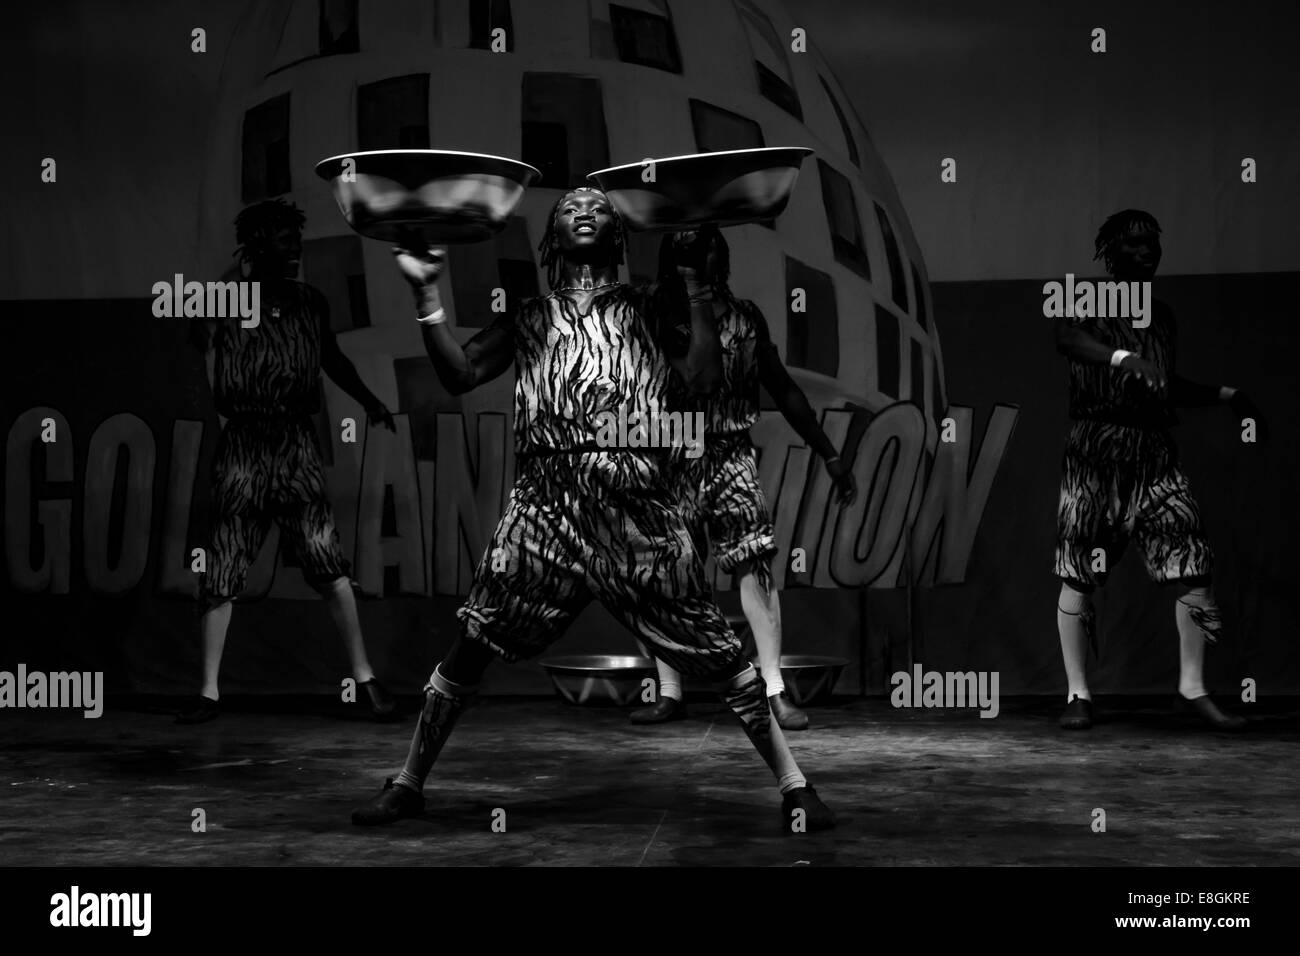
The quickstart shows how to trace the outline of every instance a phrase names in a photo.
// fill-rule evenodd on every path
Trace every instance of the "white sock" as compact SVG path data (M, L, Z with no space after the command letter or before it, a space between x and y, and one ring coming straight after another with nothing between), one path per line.
M808 781L800 771L796 770L781 776L778 781L779 792L783 795L791 790L806 786Z
M767 693L769 697L784 693L785 687L779 663L768 661L761 668L761 672L767 687Z
M658 673L660 698L670 698L681 702L682 696L681 675L661 660L656 660L656 668Z

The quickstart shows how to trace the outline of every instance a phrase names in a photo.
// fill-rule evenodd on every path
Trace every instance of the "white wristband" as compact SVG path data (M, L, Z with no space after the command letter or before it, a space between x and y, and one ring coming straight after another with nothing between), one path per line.
M1110 359L1110 366L1119 368L1124 359L1135 353L1121 349L1117 349L1113 353Z
M440 307L428 316L417 317L417 321L426 325L436 325L445 323L447 320L446 314L443 308Z

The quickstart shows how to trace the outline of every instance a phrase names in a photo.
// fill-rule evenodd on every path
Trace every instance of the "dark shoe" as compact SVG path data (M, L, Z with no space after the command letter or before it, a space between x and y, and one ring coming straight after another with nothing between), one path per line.
M784 691L779 694L773 695L768 698L772 713L781 729L786 730L799 731L807 729L809 725L809 720L805 712L800 709L789 700L787 695Z
M1082 698L1075 694L1067 705L1060 718L1060 725L1063 729L1072 730L1083 730L1090 729L1093 724L1093 711L1091 701Z
M1245 729L1247 725L1246 719L1240 716L1226 714L1215 705L1210 696L1206 694L1190 700L1179 693L1177 699L1181 709L1192 712L1214 729L1223 732L1239 732Z
M393 696L375 677L358 685L358 689L364 689L367 701L372 715L378 722L391 722L400 718L397 702Z
M630 715L630 721L634 724L654 724L683 719L687 716L686 709L684 702L670 697L661 697L656 703L650 706L632 711Z
M406 787L395 785L392 778L388 778L384 787L376 798L353 811L351 819L354 824L360 826L375 826L392 824L403 818L422 816L425 806L425 801L422 795Z
M788 833L800 832L793 829L795 821L793 815L796 810L803 810L803 831L809 832L834 828L836 824L835 814L821 800L811 784L787 792L783 795L782 816L782 826Z
M176 723L189 725L205 723L220 716L220 706L218 701L199 694L193 698L184 709L177 714Z

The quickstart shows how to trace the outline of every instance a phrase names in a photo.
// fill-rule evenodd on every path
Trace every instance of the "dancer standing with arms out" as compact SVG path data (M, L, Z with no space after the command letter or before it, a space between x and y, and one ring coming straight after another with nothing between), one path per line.
M665 236L660 249L660 281L669 280L671 271L679 271L692 297L708 305L717 324L724 372L718 390L698 399L705 416L705 453L687 465L694 494L693 523L701 553L709 546L723 572L738 575L742 609L753 633L771 709L782 730L807 729L808 716L787 697L781 672L782 635L779 596L773 584L770 562L777 549L771 517L758 476L757 456L749 433L759 416L759 388L761 384L802 439L825 462L842 504L850 503L857 493L853 476L822 429L810 404L782 363L762 313L752 301L736 299L729 288L730 260L728 244L717 226ZM631 722L650 725L686 716L681 676L667 661L658 658L659 698L652 706L633 711ZM704 264L699 274L688 264L694 260Z
M327 302L319 291L297 280L304 216L298 208L277 198L249 206L236 218L237 253L248 268L248 280L260 282L262 313L258 326L242 329L237 320L196 324L197 345L215 350L213 386L217 412L226 418L213 463L212 494L213 528L206 572L200 581L202 682L199 694L178 717L180 723L197 724L219 717L219 672L233 607L274 520L299 559L307 580L319 591L345 644L353 676L373 715L382 721L397 717L396 701L376 679L367 656L346 561L338 541L312 415L319 411L319 378L322 370L367 410L370 422L393 427L391 414L361 380L352 362L343 354L330 327Z
M1149 575L1156 583L1176 585L1175 617L1179 639L1179 701L1212 727L1226 732L1244 729L1245 719L1223 713L1210 698L1202 681L1205 644L1219 641L1223 622L1211 591L1212 554L1197 505L1168 430L1175 422L1174 406L1229 405L1238 419L1253 418L1264 429L1261 413L1241 390L1194 383L1175 374L1176 327L1173 313L1164 303L1152 301L1148 327L1137 328L1130 317L1060 318L1057 325L1057 349L1069 359L1071 428L1065 453L1059 504L1055 575L1062 580L1057 618L1068 689L1068 702L1060 722L1063 728L1080 730L1092 727L1093 709L1086 674L1087 649L1096 640L1092 594L1120 558L1130 537L1140 549ZM1096 238L1096 253L1114 279L1126 282L1150 282L1161 260L1160 228L1153 216L1140 210L1122 210L1106 220Z
M598 440L601 419L609 413L645 416L664 406L671 376L677 373L693 392L715 389L720 374L717 333L708 307L688 301L679 281L643 296L617 281L624 245L622 225L602 191L582 187L563 196L551 212L541 247L552 293L528 301L461 346L447 329L435 283L442 269L442 256L427 249L396 250L399 268L414 288L426 346L443 386L463 394L516 365L515 426L518 474L508 505L477 569L471 592L459 612L461 635L428 680L422 713L401 774L352 816L357 825L386 824L424 812L423 785L451 731L493 657L514 660L535 656L555 641L593 597L662 657L685 673L722 682L721 694L778 780L785 824L801 809L808 829L827 829L835 820L801 773L768 707L761 677L744 661L739 642L714 603L684 516L682 470L657 448L605 448ZM686 351L669 360L653 332L652 309L690 326Z

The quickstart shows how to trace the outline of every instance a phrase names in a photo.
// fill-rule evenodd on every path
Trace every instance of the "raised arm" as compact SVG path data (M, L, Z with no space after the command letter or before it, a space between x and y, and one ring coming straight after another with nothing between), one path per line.
M416 318L421 321L423 342L441 383L451 394L463 394L499 376L509 368L514 358L513 316L505 315L475 335L462 348L448 328L436 283L444 267L445 253L430 248L420 251L408 243L409 248L393 248L399 268L414 290L416 305Z
M514 337L511 323L512 317L505 316L477 333L462 347L457 343L444 323L421 323L424 345L442 385L452 394L462 394L498 377L508 369L514 360Z
M661 342L669 362L692 393L712 394L722 383L722 356L713 304L712 289L693 279L684 279L679 275L670 275L655 285L651 307L662 330Z

